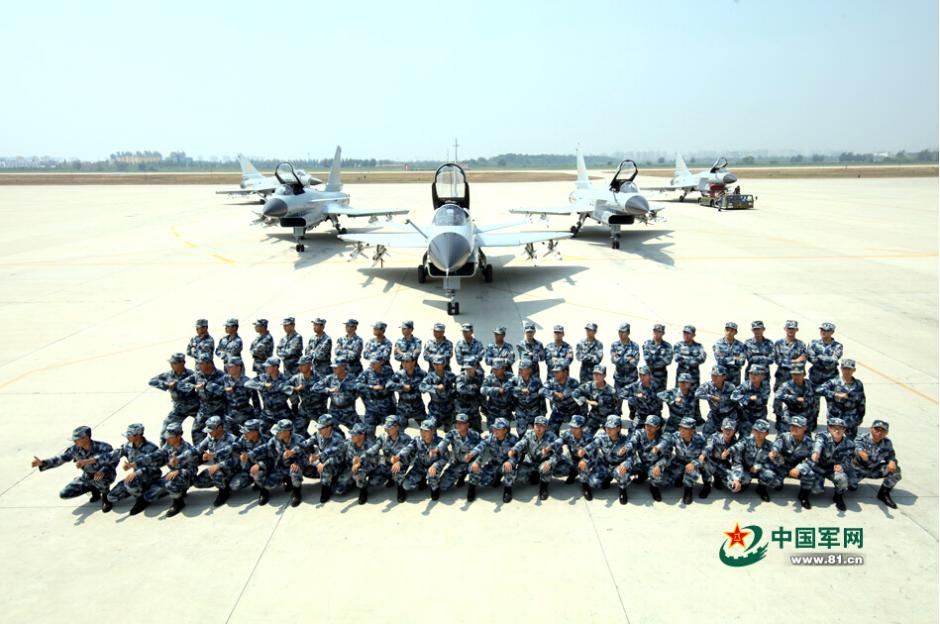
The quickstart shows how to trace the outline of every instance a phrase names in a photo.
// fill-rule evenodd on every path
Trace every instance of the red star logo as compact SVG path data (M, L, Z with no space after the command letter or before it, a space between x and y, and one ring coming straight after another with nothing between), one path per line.
M751 531L742 531L740 528L739 523L737 523L733 532L724 532L730 539L729 549L736 544L740 544L743 548L747 548L744 540L745 536L750 535Z

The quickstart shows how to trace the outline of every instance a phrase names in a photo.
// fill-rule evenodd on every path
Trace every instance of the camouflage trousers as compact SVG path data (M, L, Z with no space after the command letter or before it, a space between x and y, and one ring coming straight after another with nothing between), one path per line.
M445 431L450 431L453 427L455 415L455 407L453 402L443 402L431 401L428 406L428 416L435 421L437 426Z
M730 418L737 423L740 419L736 411L722 413L716 410L710 410L703 425L702 434L707 438L713 433L720 431L722 422L726 418Z
M638 476L645 476L649 481L652 486L659 488L669 485L667 470L667 466L660 461L654 462L650 462L638 457L632 457L627 459L626 463L630 474ZM652 472L657 465L661 468L660 476L656 477Z
M334 459L330 459L324 462L323 472L321 474L316 466L309 464L303 467L303 476L314 479L319 479L321 484L336 485L340 477L346 469L345 464ZM342 493L345 493L345 488Z
M592 410L588 415L586 419L584 429L589 435L593 436L598 430L602 428L605 422L606 418L598 414Z
M123 480L119 481L108 493L108 499L111 503L115 503L129 497L140 497L160 478L160 474L159 470L138 470L136 478L128 483Z
M768 465L762 465L756 472L752 474L749 468L745 470L732 470L729 474L727 484L730 490L731 483L736 480L740 481L742 488L750 484L755 478L759 484L769 488L775 488L781 486L783 482L783 478L780 471L775 467Z
M162 497L168 495L175 500L183 497L191 486L194 480L194 475L192 470L181 470L174 479L170 480L165 475L154 482L146 491L143 495L144 499L149 502L153 502Z
M660 389L664 389L668 388L668 369L665 367L660 368L656 368L650 367L651 377L657 382Z
M476 486L483 487L488 487L496 484L498 478L503 472L503 462L494 461L484 464L480 464L479 467L479 472L474 472L471 467L468 477L468 482ZM479 465L474 463L472 466Z
M208 468L199 471L193 480L193 487L200 489L205 489L214 487L219 489L223 489L230 486L230 482L233 476L233 472L223 467L211 475Z
M625 458L624 462L616 463L612 463L605 461L596 461L591 468L588 480L589 485L593 488L600 488L607 479L615 480L620 488L625 490L631 481L631 468L629 459Z
M506 405L502 406L495 406L491 404L488 406L487 417L487 427L491 428L497 418L504 418L511 423L513 419L513 414L511 406Z
M206 438L207 434L203 431L209 418L213 416L218 416L222 418L224 423L225 414L222 412L214 413L206 411L200 409L196 415L191 430L191 437L193 445L198 447L201 441Z
M65 499L75 498L85 493L91 492L95 490L105 495L109 492L110 486L117 474L113 468L107 467L100 471L105 475L102 480L96 481L93 474L83 473L66 484L59 493L60 498Z
M347 428L350 428L360 421L359 417L354 406L344 407L331 406L329 413L331 414L335 421L343 425Z
M414 462L409 468L401 485L407 491L412 491L418 488L422 481L429 480L427 473L432 464L421 462Z
M680 481L683 487L692 487L702 479L702 472L698 466L694 466L692 472L687 471L687 463L674 457L664 470L664 483L678 486Z
M452 489L461 478L468 475L470 463L460 461L449 463L445 469L433 477L429 475L427 477L428 485L433 489L438 489L442 492Z
M408 471L408 465L401 461L401 468L397 474L393 474L390 465L382 463L376 467L374 473L378 483L383 483L390 479L397 485L401 486L404 482Z
M269 430L278 420L285 419L293 420L293 413L287 408L280 408L278 409L261 409L257 417L262 421L265 432Z
M174 403L172 408L165 418L161 426L160 440L161 444L165 442L165 434L167 426L172 423L179 423L181 426L187 417L195 417L198 412L198 405L193 406L189 406L182 404Z
M889 474L886 463L881 465L869 468L864 466L856 465L854 471L856 484L864 478L879 479L883 479L882 485L887 489L893 489L902 478L899 465L894 472Z
M254 482L260 488L269 490L283 484L289 483L295 487L301 487L304 477L303 470L291 471L289 467L285 466L278 466L269 471L259 471L258 475L254 477Z
M789 471L796 467L799 471L799 480L801 489L808 489L812 490L816 488L817 478L815 472L808 462L802 462L794 466L785 466L781 467L782 476L784 480L789 478Z
M354 486L360 488L382 484L386 480L379 473L376 466L367 466L363 463L357 472L353 472L351 466L347 466L346 470L339 476L335 487L337 494L343 494L348 491Z
M528 429L532 428L534 420L537 416L542 415L542 412L537 410L533 411L520 409L517 409L515 413L515 423L517 436L521 438L525 434Z
M378 426L384 423L385 418L389 415L396 413L394 401L388 401L375 405L371 405L366 408L365 413L361 420L364 425L368 428L374 429Z
M423 401L419 399L414 401L404 400L399 400L396 409L396 414L401 424L401 430L403 431L409 426L409 420L414 420L417 425L426 417L426 409Z
M835 471L833 466L821 466L817 464L810 467L814 478L814 482L811 488L813 493L822 493L824 490L825 480L832 481L836 494L843 494L848 490L850 486L854 487L858 481L851 466L843 468L843 471L839 472Z
M228 483L228 486L231 491L238 491L244 489L253 484L254 480L249 471L247 470L238 470L231 478Z
M541 483L549 483L554 474L556 460L553 456L535 463L529 462L524 460L515 465L512 470L504 475L504 483L511 488L517 480L524 484L534 479L537 473L538 479Z
M583 413L581 410L557 410L553 409L549 417L549 421L548 426L550 430L554 432L556 436L560 435L562 425L567 424L570 420L572 416Z
M591 462L584 458L587 465L584 471L578 466L582 458L578 458L560 457L556 462L554 469L554 475L560 477L568 477L572 472L576 473L578 481L583 484L588 483L592 469Z
M710 458L706 458L705 462L701 469L703 482L716 479L721 483L728 485L732 469L730 462Z

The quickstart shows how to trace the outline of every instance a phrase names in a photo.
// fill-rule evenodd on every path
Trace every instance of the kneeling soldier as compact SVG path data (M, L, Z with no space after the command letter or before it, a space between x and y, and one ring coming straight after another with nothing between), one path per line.
M890 492L901 479L901 471L897 463L896 457L892 442L887 436L889 429L888 421L878 419L874 421L869 431L856 438L854 464L857 479L868 478L884 479L876 497L893 510L898 507L891 497Z
M431 497L434 501L439 498L441 491L446 491L455 486L460 487L464 484L472 458L471 452L479 443L481 438L479 433L469 428L469 416L465 414L457 414L455 418L455 429L448 432L432 453L436 456L447 458L447 467L442 471L439 466L432 466L428 473L428 483L431 488Z
M237 469L236 439L233 434L225 431L222 419L216 415L209 418L203 431L207 434L195 448L200 462L209 464L208 468L199 472L194 481L194 486L200 489L214 487L219 490L212 506L218 507L224 504L228 499L231 493L230 482Z
M628 466L637 483L642 483L649 479L650 484L649 488L654 501L662 501L661 488L665 482L665 469L669 462L671 451L671 436L665 435L662 430L662 417L655 415L646 416L643 428L635 431L630 439L630 449L633 455Z
M702 478L702 461L701 457L704 451L705 443L705 437L695 430L695 417L685 417L680 421L678 431L672 434L673 457L667 467L667 482L678 486L681 482L683 489L682 503L687 506L692 503L693 485Z
M111 511L112 505L107 498L111 484L115 478L115 467L111 460L113 449L110 444L92 439L90 426L79 426L73 430L71 437L72 444L59 455L45 459L33 458L31 465L41 471L57 467L71 460L80 471L80 475L68 483L59 493L60 498L65 499L75 498L85 493L91 492L90 503L101 500L102 512Z
M851 463L855 448L854 441L845 436L845 423L840 417L828 418L828 431L817 436L811 457L810 466L817 477L813 491L818 493L824 491L824 479L832 480L835 490L833 498L839 511L845 511L846 507L844 499L844 494L855 481Z
M334 428L334 420L330 414L322 414L317 422L317 432L306 441L306 449L308 456L307 476L321 479L321 490L320 503L326 503L332 495L335 486L338 494L343 495L346 490L338 481L345 468L346 462L346 439Z
M406 493L402 485L406 475L407 463L402 463L402 453L411 441L411 437L401 431L401 425L398 415L391 414L387 416L383 426L385 433L379 440L381 453L380 462L376 470L379 478L385 481L385 486L389 487L393 484L397 485L397 502L404 502Z
M255 462L250 472L259 488L258 505L265 505L269 500L271 488L283 484L287 485L291 492L290 506L295 507L301 503L301 490L303 478L304 440L300 435L294 433L292 421L286 418L278 421L271 430L273 435L265 445L254 450L248 455ZM262 462L266 459L268 470L262 471Z
M713 484L716 489L722 489L727 482L732 468L731 448L736 443L736 421L731 418L723 418L719 430L708 436L701 456L704 485L698 496L703 499L708 496Z
M413 438L400 455L402 466L408 468L403 485L406 492L419 488L423 490L427 487L429 474L432 467L436 467L437 471L443 470L445 461L436 454L432 453L443 440L437 433L436 421L432 418L428 418L420 423L420 435Z
M168 472L148 489L143 495L149 504L168 493L173 503L165 516L172 517L178 514L185 506L185 498L187 491L194 481L198 467L199 459L195 447L183 439L183 430L182 423L169 423L165 431L166 439L164 444L157 455L157 465L165 465L169 468Z
M800 490L797 498L804 509L811 509L809 494L813 487L815 480L815 476L808 462L813 452L813 437L806 434L806 418L799 416L795 416L790 419L790 430L779 435L774 442L770 458L778 464L782 470L784 478L788 477L800 480Z
M567 447L568 457L560 457L556 466L556 474L560 473L566 475L566 484L570 484L577 480L581 483L583 494L587 500L591 500L593 496L589 482L593 460L593 435L585 430L586 417L579 415L574 415L569 422L569 430L562 433L559 439L560 446Z
M549 429L549 419L544 416L539 416L535 418L534 429L526 432L509 452L510 471L506 473L503 499L505 503L511 501L514 482L518 479L533 484L537 481L540 483L539 500L547 500L548 492L549 483L554 471L557 436Z
M588 487L584 489L585 498L592 500L592 489L599 487L608 488L612 480L617 480L619 488L619 502L624 505L628 502L627 487L630 481L631 465L631 451L630 440L627 436L621 435L621 418L615 415L607 416L604 427L605 431L594 436L592 445L596 458L593 464Z
M509 452L519 440L516 435L509 433L509 420L503 417L499 417L494 420L491 434L485 436L470 453L472 457L472 462L468 479L469 483L467 497L467 502L475 501L478 486L487 487L497 484L501 478L501 472L505 472L505 465L509 460Z
M773 450L773 445L766 439L771 426L766 419L761 418L754 422L750 434L737 442L731 447L732 468L727 485L732 492L738 493L751 482L752 478L758 478L757 492L761 499L767 503L770 499L768 488L778 488L782 485L783 477L775 462L769 457Z
M160 477L160 470L154 456L159 450L157 446L144 437L144 425L137 423L129 425L125 435L128 442L112 452L110 463L116 465L122 457L126 458L122 469L131 473L108 493L108 501L113 504L129 496L135 496L135 502L129 513L134 516L144 510L149 504L142 494Z

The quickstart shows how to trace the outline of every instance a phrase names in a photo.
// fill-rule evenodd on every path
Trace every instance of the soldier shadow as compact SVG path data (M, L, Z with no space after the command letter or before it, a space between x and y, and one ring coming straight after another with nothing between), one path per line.
M87 502L72 510L72 514L74 517L74 526L78 526L84 524L87 519L94 514L101 511L101 503L100 502Z

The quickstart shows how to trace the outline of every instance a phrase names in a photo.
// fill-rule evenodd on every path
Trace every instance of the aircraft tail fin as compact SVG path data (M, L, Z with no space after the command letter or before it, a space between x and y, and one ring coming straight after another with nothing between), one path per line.
M340 174L341 164L341 146L337 146L327 182L325 187L325 191L331 191L336 192L341 191L343 187Z
M248 159L245 155L239 154L238 156L238 160L243 177L260 177L261 174Z
M684 159L678 152L676 155L675 168L675 174L676 176L689 173L689 170Z
M584 159L580 147L577 148L577 175L576 188L585 189L590 187L590 182Z

